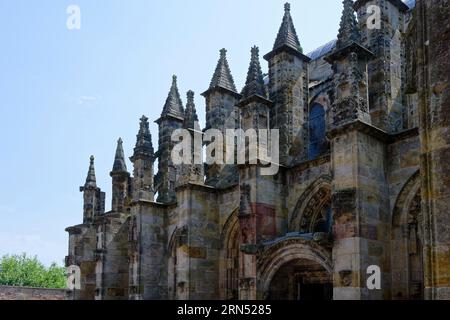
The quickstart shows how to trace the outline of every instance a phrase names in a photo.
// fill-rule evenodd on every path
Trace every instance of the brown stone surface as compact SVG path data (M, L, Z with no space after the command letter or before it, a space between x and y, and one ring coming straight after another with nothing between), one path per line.
M0 300L66 300L66 289L52 289L38 288L22 287L4 286L0 286Z

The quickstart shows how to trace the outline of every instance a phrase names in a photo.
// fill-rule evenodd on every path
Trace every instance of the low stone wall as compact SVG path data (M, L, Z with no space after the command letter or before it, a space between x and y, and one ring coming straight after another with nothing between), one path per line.
M65 300L66 294L66 289L56 289L36 288L24 287L4 286L0 286L0 300Z

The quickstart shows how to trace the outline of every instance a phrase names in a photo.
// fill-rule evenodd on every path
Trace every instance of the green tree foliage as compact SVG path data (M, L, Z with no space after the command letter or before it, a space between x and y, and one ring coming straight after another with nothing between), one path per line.
M49 288L66 288L66 271L64 267L61 267L54 263L49 267L45 267L36 257L30 257L25 254L20 255L5 255L0 260L0 285L19 286Z

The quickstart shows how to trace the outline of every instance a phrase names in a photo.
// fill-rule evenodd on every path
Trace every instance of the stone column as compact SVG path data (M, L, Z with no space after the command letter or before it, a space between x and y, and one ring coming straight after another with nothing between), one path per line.
M364 129L369 129L368 125L360 123L353 126L348 126L331 136L332 154L332 169L334 173L332 203L334 225L333 230L334 241L333 252L333 273L334 299L385 299L389 293L389 284L390 264L387 242L389 238L389 217L388 188L385 173L386 161L385 144L372 134L366 133ZM366 284L368 276L367 268L372 265L380 266L382 274L382 289L369 291Z
M427 299L450 299L450 167L448 163L450 156L450 83L449 79L450 69L450 54L448 48L450 40L450 26L448 18L450 14L449 1L439 0L433 1L419 0L416 5L418 55L419 104L421 151L422 205L425 227L424 255L425 287L425 294Z

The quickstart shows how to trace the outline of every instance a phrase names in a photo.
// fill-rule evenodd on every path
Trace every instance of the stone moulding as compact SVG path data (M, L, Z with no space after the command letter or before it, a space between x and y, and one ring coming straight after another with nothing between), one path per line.
M303 259L313 261L321 265L328 273L331 277L333 268L332 267L332 260L331 251L312 241L297 236L295 237L286 238L271 245L264 250L257 260L258 270L258 278L263 292L267 291L270 285L271 280L276 273L285 263L299 259Z

